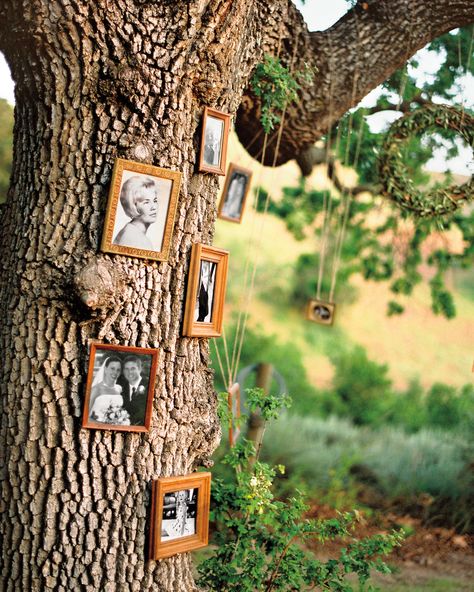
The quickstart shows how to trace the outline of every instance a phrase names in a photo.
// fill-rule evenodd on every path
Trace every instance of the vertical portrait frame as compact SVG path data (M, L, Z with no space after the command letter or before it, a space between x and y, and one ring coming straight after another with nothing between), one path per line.
M183 323L183 335L191 337L216 337L220 336L222 331L223 313L225 298L228 267L228 259L229 255L228 251L199 243L195 243L192 247L187 287L185 307ZM201 322L194 319L194 316L198 295L201 266L201 261L209 261L217 264L216 276L214 286L212 308L212 320L209 322Z
M228 114L206 106L204 109L201 134L201 146L199 158L199 171L213 173L220 175L225 175L228 140L231 116ZM223 126L221 140L219 144L219 161L217 165L212 165L206 162L205 154L206 132L209 118L213 118L223 122Z
M149 560L155 560L162 559L180 553L202 548L208 545L211 478L211 472L200 472L176 477L163 477L153 480L152 485L149 540ZM163 501L165 493L198 488L195 534L181 537L177 539L165 542L161 541L163 509Z
M240 166L231 162L229 165L222 194L219 202L218 211L218 218L235 223L240 224L243 216L248 194L250 189L252 176L253 172L249 169ZM242 199L239 213L239 217L234 217L224 214L224 208L227 200L231 182L234 173L245 175L247 179L246 185Z
M166 261L169 257L179 194L182 176L182 172L157 167L153 165L117 158L114 164L107 205L101 244L101 250L105 252L158 261ZM124 175L130 172L145 176L152 177L157 180L171 181L171 188L167 200L167 209L162 231L159 237L161 241L161 248L157 250L138 248L128 245L122 245L114 243L114 238L117 215L121 207L119 201L122 188Z

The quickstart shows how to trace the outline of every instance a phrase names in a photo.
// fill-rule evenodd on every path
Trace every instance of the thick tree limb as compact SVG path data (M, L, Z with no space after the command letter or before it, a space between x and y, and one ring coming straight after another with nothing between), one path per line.
M289 66L295 43L297 47L294 70L301 70L306 64L318 69L311 86L302 90L300 103L288 109L277 161L279 165L297 156L324 134L333 123L402 65L417 51L433 39L456 27L464 26L474 21L474 2L470 0L375 0L353 8L331 28L323 32L309 33L296 7L282 0L278 8L283 23L280 40L271 19L271 30L263 29L262 47L264 51L276 55L281 45L280 59ZM264 139L259 121L259 104L249 89L239 109L236 127L240 139L254 157L259 157ZM268 21L268 12L277 10L274 5L272 9L262 3L260 14L263 27ZM272 164L275 138L270 138L265 163Z

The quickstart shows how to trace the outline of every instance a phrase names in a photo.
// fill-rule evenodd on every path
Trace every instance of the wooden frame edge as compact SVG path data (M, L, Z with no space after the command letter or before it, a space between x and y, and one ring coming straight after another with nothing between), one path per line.
M155 479L152 484L152 504L151 515L149 555L149 560L159 560L178 554L208 546L211 476L211 472L197 472L177 477L163 477ZM196 533L177 540L161 543L161 531L163 504L163 497L165 493L189 488L198 488L198 496L195 527Z
M226 164L228 143L231 115L217 110L205 105L203 115L202 122L201 139L198 168L199 172L205 172L214 173L222 176L225 175ZM221 119L224 123L221 151L221 156L219 166L212 166L204 163L204 146L206 123L208 115L217 119Z
M182 172L120 158L115 159L109 190L101 240L100 249L103 252L156 261L167 261L170 253L179 195L182 181ZM120 245L112 244L113 232L116 218L121 182L124 170L133 171L142 174L147 174L154 177L171 180L172 184L163 233L162 247L160 251L153 251Z
M153 410L153 404L155 393L156 379L158 363L158 359L160 351L158 348L147 348L94 342L90 344L86 385L84 393L84 402L82 418L81 429L88 429L112 431L130 432L134 433L143 432L147 433L150 429ZM144 426L106 424L89 420L89 403L92 386L95 357L97 350L105 350L118 351L123 353L151 355L150 377L145 411Z
M227 281L229 252L225 250L195 242L192 247L188 276L182 334L189 337L217 337L221 335L222 329ZM217 267L214 292L213 308L214 320L209 323L205 323L194 321L194 307L196 302L200 271L200 264L201 260L206 259L206 253L210 261L217 262Z

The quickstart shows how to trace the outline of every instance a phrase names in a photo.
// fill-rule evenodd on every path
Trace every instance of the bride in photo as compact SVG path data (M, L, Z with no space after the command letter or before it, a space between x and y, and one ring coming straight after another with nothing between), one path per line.
M117 356L112 355L106 358L93 380L90 400L89 415L89 419L95 422L125 425L130 425L130 419L128 413L123 407L122 387L116 383L121 373L122 365L121 359Z

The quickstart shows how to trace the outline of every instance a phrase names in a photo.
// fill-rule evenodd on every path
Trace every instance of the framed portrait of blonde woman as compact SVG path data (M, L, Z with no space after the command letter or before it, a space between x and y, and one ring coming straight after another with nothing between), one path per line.
M208 542L210 497L211 472L199 472L183 476L175 477L163 477L152 481L152 487L149 538L149 559L155 560L207 546Z
M82 428L139 432L149 431L151 421L155 381L158 359L158 349L142 348L96 343L92 343L90 349L89 365L85 395Z
M114 166L110 188L101 247L102 251L106 252L159 261L168 260L181 181L181 173L147 164L121 159L117 159Z

